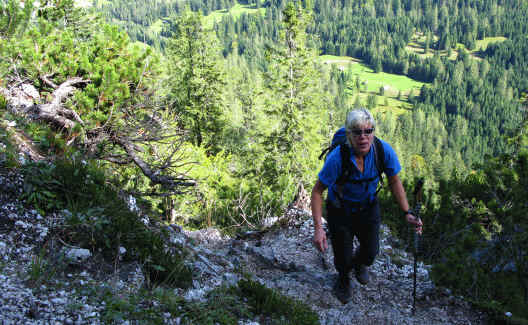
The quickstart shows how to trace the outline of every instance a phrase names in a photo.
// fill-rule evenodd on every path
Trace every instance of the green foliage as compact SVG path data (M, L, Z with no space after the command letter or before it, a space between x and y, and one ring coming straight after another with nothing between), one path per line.
M27 270L27 275L28 281L35 287L39 287L42 283L47 283L60 271L66 267L63 257L63 255L53 258L47 254L46 246L43 246L37 255L34 255L31 261Z
M289 297L283 295L273 289L270 289L255 281L247 279L244 279L239 281L237 286L229 287L220 287L210 292L207 297L209 302L196 304L188 304L184 306L186 318L190 324L219 324L226 325L237 324L240 319L265 319L266 324L307 324L319 324L318 315L306 305Z
M239 280L238 286L242 295L248 299L248 303L257 314L269 315L272 319L276 320L277 324L319 324L318 315L305 305L288 297L280 295L274 290L268 288L258 282L247 279Z
M2 111L2 112L7 109L7 101L5 97L1 94L0 95L0 111ZM0 84L1 86L1 82Z
M18 159L19 155L16 148L13 143L12 136L8 130L4 126L0 124L0 164L6 168L11 168L16 167L20 164Z
M29 23L30 17L34 8L33 5L33 1L25 1L23 7L20 6L20 2L15 0L10 0L6 1L2 1L0 4L0 39L9 39L9 38L21 35L24 31Z
M155 299L157 297L148 292L140 292L139 294L129 295L128 296L116 294L109 290L103 290L101 294L106 307L100 318L104 323L118 323L128 319L132 319L139 322L151 324L164 324L163 318L164 306L157 307L156 305L147 303L148 299Z
M115 26L103 25L97 27L98 31L87 39L78 37L74 28L61 29L50 27L43 30L35 27L30 29L21 37L5 42L1 41L0 56L13 63L6 67L7 73L21 74L37 83L37 88L42 88L51 93L50 85L43 82L43 77L49 77L54 84L58 85L73 77L79 77L88 81L88 85L81 91L77 91L65 105L74 110L84 122L84 129L99 127L104 124L119 129L126 114L132 113L120 107L126 103L133 103L140 98L144 86L149 84L148 76L158 73L151 66L155 66L157 58L147 49L131 46L127 35L120 31Z
M306 11L290 2L284 9L281 36L281 44L268 50L268 58L271 66L266 75L267 81L266 85L271 92L266 102L266 113L274 119L270 129L263 131L259 136L262 140L263 152L259 152L263 157L262 165L257 168L256 176L262 180L262 184L269 186L276 194L280 193L286 201L292 199L299 184L310 184L315 177L314 173L317 168L317 152L321 147L324 122L326 117L322 110L324 99L317 82L320 78L320 73L314 65L315 51L307 45L306 27L309 22L309 17Z
M203 146L213 153L220 151L218 135L222 133L224 127L224 103L222 99L223 89L225 84L224 75L219 64L219 50L216 46L216 40L212 34L203 30L201 15L187 11L175 20L175 31L168 48L168 55L170 59L170 76L167 84L170 92L171 109L182 126L191 131L190 140L195 146Z
M502 315L508 310L519 318L528 319L525 307L528 300L528 285L526 281L528 269L525 256L528 243L528 237L525 230L528 224L525 213L528 182L526 171L528 163L528 153L521 147L518 151L490 159L466 177L457 176L440 187L439 191L442 201L438 211L432 211L425 216L429 225L428 234L424 235L426 256L435 262L432 275L436 282L451 287L474 300L478 305L485 305L487 301L496 301L495 307Z
M241 280L237 285L229 287L223 286L216 288L206 295L207 302L189 302L177 295L173 291L163 287L158 287L152 290L141 290L133 294L113 292L109 287L96 288L95 292L83 292L83 295L93 296L96 301L105 301L105 309L101 316L101 320L106 323L117 322L127 319L133 319L143 323L156 324L163 324L163 313L169 313L173 319L179 317L182 324L203 324L236 325L241 319L265 319L267 324L301 324L306 325L319 323L317 314L307 306L291 298L284 296L277 292L251 280Z
M167 231L148 229L138 215L130 210L125 202L107 182L107 177L95 163L74 157L70 160L58 160L53 163L44 162L27 164L23 168L25 182L22 196L28 204L32 204L44 214L65 209L69 212L66 219L66 225L61 236L67 241L82 247L90 247L92 251L101 251L107 258L117 258L118 247L122 246L126 248L128 258L135 258L143 263L145 275L150 283L162 282L187 288L193 278L191 272L182 262L187 253L181 248L166 250Z
M208 293L208 302L202 303L187 304L185 307L186 320L188 319L189 324L205 324L209 325L217 324L226 325L237 324L239 319L252 319L255 315L251 312L249 307L240 294L237 287L228 287L222 286Z

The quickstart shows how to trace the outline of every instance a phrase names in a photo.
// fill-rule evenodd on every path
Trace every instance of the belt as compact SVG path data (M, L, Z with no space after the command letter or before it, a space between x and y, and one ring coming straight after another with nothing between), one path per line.
M372 200L368 202L360 202L344 200L343 201L342 203L340 199L336 197L336 199L332 201L328 200L327 199L327 204L331 204L334 207L339 209L344 208L354 209L354 211L360 212L365 210L371 207L375 204L377 203L377 197Z

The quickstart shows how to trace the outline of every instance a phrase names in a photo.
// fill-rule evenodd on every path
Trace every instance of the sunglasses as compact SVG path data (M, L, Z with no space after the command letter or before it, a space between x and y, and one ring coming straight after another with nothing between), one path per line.
M368 129L363 129L365 130L359 129L355 129L351 130L351 132L353 135L358 137L362 135L362 134L369 135L373 133L374 132L374 128L370 128Z

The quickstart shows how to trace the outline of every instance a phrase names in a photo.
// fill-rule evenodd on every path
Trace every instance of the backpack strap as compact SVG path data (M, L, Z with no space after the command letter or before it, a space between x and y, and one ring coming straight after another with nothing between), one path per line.
M320 160L329 153L337 147L337 144L333 145L332 145L328 147L323 150L318 158Z
M380 180L380 184L381 184L376 191L375 196L380 191L382 187L384 182L383 179L383 173L386 173L385 163L384 158L384 156L385 158L383 145L378 137L374 137L374 151L375 163L376 167Z
M338 199L339 203L344 202L343 189L346 182L351 174L352 166L350 160L351 148L346 142L340 145L341 166L342 166L340 175L336 181L336 192Z

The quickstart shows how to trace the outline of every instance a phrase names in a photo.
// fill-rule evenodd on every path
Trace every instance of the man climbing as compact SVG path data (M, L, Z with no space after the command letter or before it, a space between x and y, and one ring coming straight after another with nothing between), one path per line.
M337 298L345 304L351 299L349 272L354 270L357 281L363 285L369 282L368 266L372 265L379 251L379 232L381 219L377 195L377 188L383 172L386 174L392 194L402 210L407 222L413 225L419 234L422 230L422 222L410 210L405 191L398 175L401 169L396 153L389 144L375 137L375 121L371 113L365 107L347 113L343 142L332 150L327 157L311 195L311 206L315 231L313 240L317 249L323 252L328 248L326 234L322 226L322 206L324 189L329 188L326 206L328 223L334 256L334 265L339 274L334 289ZM359 248L354 252L354 236L359 240Z

